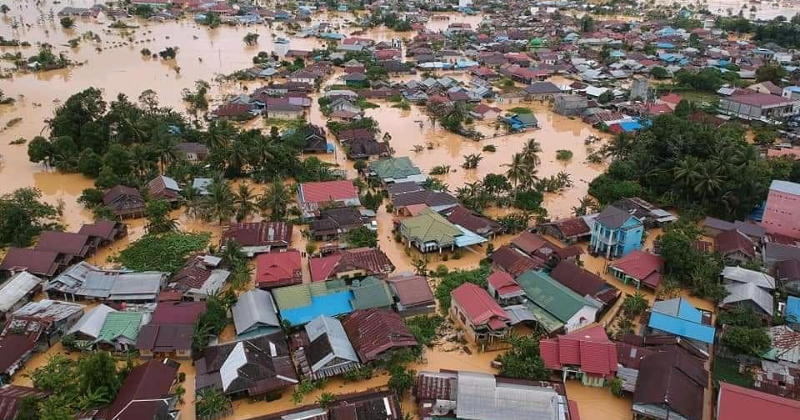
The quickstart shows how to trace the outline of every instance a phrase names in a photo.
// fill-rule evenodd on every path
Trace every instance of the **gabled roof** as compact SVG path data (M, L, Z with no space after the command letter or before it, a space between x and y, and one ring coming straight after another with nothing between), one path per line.
M737 252L741 252L753 259L756 251L754 242L746 235L737 229L733 229L721 233L716 236L714 242L715 251L724 256Z
M25 270L32 274L45 277L51 277L55 274L59 267L57 252L36 250L32 249L11 247L8 250L0 266L0 270L13 272Z
M717 409L717 420L747 420L760 418L765 419L785 419L800 418L800 402L754 390L741 387L724 382L720 382Z
M676 348L670 351L651 354L641 361L636 389L633 396L634 410L638 404L662 406L667 405L669 409L676 412L689 420L703 420L704 393L708 380L708 373L705 369L702 361L691 356L682 350Z
M687 301L683 298L677 298L654 303L650 313L649 327L674 335L699 341L708 344L713 343L714 339L715 331L714 327L702 324L702 314Z
M460 286L451 292L451 296L454 302L465 311L465 315L469 318L472 325L479 326L490 323L492 320L497 319L503 322L511 321L508 315L491 297L487 291L472 283L465 283Z
M458 199L446 192L425 190L419 190L421 191L410 192L393 196L392 199L392 203L395 208L403 207L418 204L424 204L431 207L448 206L453 206L458 204Z
M143 313L133 312L110 312L107 315L102 328L97 338L98 342L112 343L121 337L123 337L131 341L135 342L138 337L143 317Z
M288 250L284 252L265 253L259 254L256 258L256 276L255 280L258 287L277 287L302 283L301 255L299 251L295 250Z
M426 277L422 276L408 275L398 275L387 278L386 280L400 304L406 307L424 304L434 303L434 296Z
M552 278L576 293L582 296L592 296L605 303L609 303L619 292L616 288L608 284L599 276L591 272L576 265L572 262L564 260L560 262L550 274Z
M357 310L361 309L380 308L391 307L393 300L390 289L385 281L372 277L368 277L362 280L354 280L350 288L353 295L351 302L353 309Z
M205 312L206 306L206 302L160 302L153 313L149 324L154 325L194 325L201 314Z
M279 331L274 333L251 339L207 347L204 357L195 362L197 369L196 384L197 390L215 386L227 394L234 394L246 390L251 397L269 393L282 388L296 384L298 380L291 358L283 331Z
M607 336L603 326L597 324L596 326L581 330L565 335L560 335L554 338L540 340L540 353L546 368L560 371L564 365L579 366L583 372L597 375L608 376L617 371L617 357L616 346Z
M332 360L339 359L358 363L359 359L340 321L334 318L326 316L319 316L305 325L305 330L311 343L306 352L312 372L315 372L319 370Z
M7 312L22 299L33 292L36 288L42 284L42 280L26 271L22 271L14 275L0 286L0 313Z
M291 223L285 222L273 222L261 221L263 222L241 223L235 223L228 226L222 233L220 242L223 246L228 240L233 240L246 247L263 246L287 246L291 243L293 227Z
M414 336L396 312L379 309L368 309L353 312L344 318L342 325L362 363L367 363L375 360L387 351L396 349L413 347L418 345Z
M661 274L664 264L664 259L659 256L638 250L634 250L621 258L611 263L611 267L621 271L627 275L636 279L654 289L657 288L661 280Z
M369 166L371 171L375 173L380 179L400 179L415 175L421 174L420 170L414 165L408 157L398 157L396 158L391 158L370 162Z
M522 290L512 276L506 272L502 271L494 271L487 279L488 284L493 288L500 297L520 293L521 295Z
M232 309L234 324L237 334L244 334L249 330L262 324L266 326L280 327L280 322L277 315L275 305L269 292L258 289L254 289L240 295L236 303Z
M305 203L313 203L317 204L335 201L358 199L358 191L352 181L346 180L340 180L336 181L314 182L300 184L298 188L298 203L301 205Z
M495 265L515 277L520 275L526 271L536 269L544 265L544 261L539 258L533 258L526 255L517 249L505 245L498 248L491 254L490 258Z
M517 280L531 302L540 307L565 324L577 313L584 307L589 305L585 299L568 288L555 280L547 274L541 271L527 271L517 278Z
M736 266L737 267L731 267L729 266L724 268L721 274L723 279L739 283L751 283L767 290L775 290L775 279L763 272L751 270Z
M720 302L720 306L728 305L743 302L751 302L772 317L774 309L774 301L771 293L753 283L729 283L724 286L729 294Z
M70 328L68 332L70 334L79 333L92 338L97 338L102 329L108 314L116 311L116 310L103 304L99 304L89 310L79 319L77 323Z
M169 393L178 371L177 364L168 360L160 361L151 360L134 368L126 378L116 398L107 412L106 420L130 420L157 419L157 414L167 412L170 404L166 401L170 398Z
M463 234L461 230L459 229L438 213L427 208L416 216L405 219L401 222L401 232L407 237L423 244L431 242L435 242L442 247L451 245L455 243L455 238ZM404 194L399 197L401 197L409 194Z
M358 248L343 251L327 256L309 259L309 263L312 281L316 282L321 281L335 277L338 273L356 270L361 270L365 271L367 276L387 274L395 269L394 267L386 254L379 249L367 248Z

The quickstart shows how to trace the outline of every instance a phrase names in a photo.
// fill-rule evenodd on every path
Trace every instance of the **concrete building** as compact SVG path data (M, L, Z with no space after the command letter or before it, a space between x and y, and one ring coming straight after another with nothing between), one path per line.
M763 217L762 224L768 232L780 234L795 238L800 238L800 184L778 180L773 180L771 184Z

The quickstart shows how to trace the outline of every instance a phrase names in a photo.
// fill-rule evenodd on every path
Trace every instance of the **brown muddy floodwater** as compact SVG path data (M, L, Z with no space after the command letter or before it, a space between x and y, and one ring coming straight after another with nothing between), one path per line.
M122 92L134 101L146 88L157 91L161 103L182 111L181 88L191 88L197 80L212 81L216 76L252 66L251 57L260 51L284 53L288 47L272 43L275 36L287 36L279 26L204 28L189 19L177 22L155 23L131 20L139 29L108 29L109 21L77 19L76 29L65 30L50 16L65 6L91 6L93 1L79 0L58 5L46 0L41 7L17 0L6 3L12 8L8 15L0 18L0 37L24 41L49 43L81 65L69 69L40 73L14 74L13 78L0 80L0 90L18 101L12 106L0 106L0 128L10 120L21 116L22 122L0 132L0 154L5 158L0 170L0 194L22 187L38 187L48 202L63 205L66 228L74 231L93 217L76 202L83 189L93 186L93 181L78 174L62 174L28 161L26 146L8 145L12 140L46 134L45 121L52 116L55 108L72 94L90 87L102 88L107 101ZM475 128L488 136L480 143L453 135L432 124L420 107L404 111L379 101L380 108L367 111L390 136L396 156L408 156L425 172L438 165L450 165L454 172L438 177L453 190L492 173L503 173L513 154L521 150L525 141L533 137L543 146L538 176L549 176L565 170L575 185L559 194L546 194L544 205L552 218L568 216L578 200L586 195L589 181L602 172L605 166L586 163L585 137L601 134L579 121L553 114L544 103L525 103L518 105L532 108L541 126L537 131L502 136L490 123L477 123ZM498 352L481 353L472 347L470 355L457 343L445 342L426 352L426 361L412 367L417 370L456 369L495 373L490 364ZM614 399L607 389L592 389L568 383L569 398L578 402L584 420L621 420L630 418L630 399ZM393 216L382 207L378 212L380 248L387 253L399 271L413 271L412 259L420 255L395 242L391 233ZM293 408L289 390L281 400L273 402L236 401L233 418L237 420ZM92 257L89 262L101 265L144 233L144 220L128 221L130 236ZM451 269L476 267L485 254L485 248L477 248L457 260L442 261L440 256L429 256L429 269L442 263ZM368 381L352 384L331 380L324 391L345 394L385 385L388 378L380 375ZM187 374L181 418L194 419L194 369L190 362L182 362L181 371ZM172 214L184 230L211 231L215 243L222 227L187 219L179 209ZM346 26L353 14L335 13L315 17L314 22L329 22L341 33L349 34L360 29ZM217 104L227 95L240 93L244 84L212 82L212 103ZM462 22L477 26L483 17L449 14L450 20L430 21L427 28L439 31L451 23ZM155 53L169 46L179 46L177 59L169 61L142 57L139 51L145 47ZM337 143L336 153L321 158L342 168L353 178L356 172ZM411 37L378 27L362 35L379 41ZM59 343L44 354L38 354L29 362L26 372L46 363L51 355L65 352ZM308 50L323 46L317 39L292 37L288 48ZM83 41L77 48L68 48L67 41L89 31L99 35L102 42ZM463 155L479 153L484 157L477 169L462 170ZM261 35L258 46L246 47L242 37L253 30ZM574 156L569 162L558 162L554 156L559 149L573 150ZM21 51L26 57L37 53L37 47L0 49L0 53ZM307 119L315 124L325 124L325 120L315 105ZM589 269L604 272L603 261L585 256ZM304 250L306 242L299 229L295 230L293 246ZM495 248L510 241L511 234L493 239ZM21 373L16 375L13 383L30 385L30 380ZM227 342L235 337L230 327L219 339ZM403 407L416 418L412 402L407 397ZM604 277L628 293L634 292L605 274ZM432 144L433 148L414 153L414 146ZM308 395L303 403L312 403L322 390ZM488 143L497 147L495 153L481 152ZM468 74L448 74L460 80L468 81ZM259 120L247 124L249 128L264 127ZM508 209L490 209L492 215L507 213ZM10 68L12 64L0 61L0 68ZM337 74L325 83L334 85ZM563 84L565 79L554 79L555 84ZM257 191L263 191L264 185L255 185ZM19 24L17 30L11 27L14 20ZM303 277L309 281L307 265ZM259 83L247 82L250 89Z

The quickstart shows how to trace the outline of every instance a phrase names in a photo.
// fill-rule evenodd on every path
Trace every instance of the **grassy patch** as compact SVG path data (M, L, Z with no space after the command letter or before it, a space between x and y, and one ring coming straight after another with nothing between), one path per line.
M531 108L523 107L514 107L509 110L509 112L516 114L529 114L533 113L532 109Z
M120 255L112 260L121 264L126 268L136 271L161 271L173 273L181 269L190 255L203 250L207 247L210 239L210 233L190 233L172 232L160 235L147 235L136 241L120 253Z
M738 363L734 360L721 357L715 357L712 375L713 379L717 382L722 381L727 382L732 384L749 388L753 387L753 378L746 374L743 374L738 371Z

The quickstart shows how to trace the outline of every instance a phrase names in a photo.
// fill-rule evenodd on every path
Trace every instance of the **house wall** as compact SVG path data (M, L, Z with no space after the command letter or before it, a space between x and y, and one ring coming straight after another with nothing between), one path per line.
M634 250L641 249L644 230L642 222L632 216L621 228L615 229L610 229L604 226L600 223L594 223L590 243L590 248L596 253L601 254L610 259L624 256Z
M595 321L597 314L597 309L589 306L584 306L577 313L573 315L570 319L565 325L565 329L567 333L574 331L583 327Z
M475 334L474 328L463 310L457 303L454 299L451 303L451 307L449 313L451 318L456 325L463 328L468 341L474 343L477 341L476 332Z
M776 233L796 238L800 238L800 196L782 192L770 190L768 196L763 218L762 225L769 233Z

